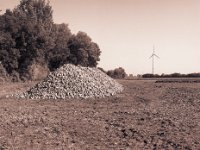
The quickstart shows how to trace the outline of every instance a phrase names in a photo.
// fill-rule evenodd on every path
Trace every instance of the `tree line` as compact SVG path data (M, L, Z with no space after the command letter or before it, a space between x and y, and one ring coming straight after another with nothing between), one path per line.
M12 10L7 9L5 13L0 16L0 61L5 69L9 76L15 77L21 79L27 80L31 79L32 75L29 70L30 66L36 64L42 66L46 66L51 72L64 64L69 63L76 65L95 67L97 66L101 52L99 47L86 33L81 31L76 34L72 34L67 24L57 24L53 22L53 12L52 8L49 3L44 0L21 0L19 5Z
M171 74L160 74L162 75L154 74L143 74L142 77L145 78L193 78L200 77L200 73L193 73L185 74L177 73L173 73Z

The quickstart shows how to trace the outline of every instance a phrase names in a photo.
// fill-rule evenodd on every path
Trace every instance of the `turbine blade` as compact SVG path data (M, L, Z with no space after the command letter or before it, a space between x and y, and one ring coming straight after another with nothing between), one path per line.
M160 59L160 57L155 54L153 55Z
M149 58L149 59L153 57L155 55L152 54Z

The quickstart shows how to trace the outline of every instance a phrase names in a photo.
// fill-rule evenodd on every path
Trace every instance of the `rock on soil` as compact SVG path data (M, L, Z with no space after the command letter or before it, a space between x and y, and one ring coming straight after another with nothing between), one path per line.
M95 68L83 67L79 66L75 66L71 64L66 64L60 68L55 71L50 73L46 78L35 86L30 89L22 94L18 94L18 97L22 98L39 99L55 99L76 98L96 98L110 96L114 95L122 91L123 89L122 85L121 85L101 71L99 69Z

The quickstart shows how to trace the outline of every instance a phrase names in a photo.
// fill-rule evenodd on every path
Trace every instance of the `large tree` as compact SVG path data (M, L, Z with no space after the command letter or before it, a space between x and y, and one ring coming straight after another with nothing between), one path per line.
M14 41L9 33L5 33L1 31L0 32L0 60L2 64L4 64L5 69L6 67L7 72L11 74L13 71L18 69L18 59L20 58L20 54L18 49L15 48L15 41Z
M100 50L97 44L93 42L87 34L83 32L79 32L75 35L72 35L70 30L67 24L54 24L52 15L53 13L52 9L48 2L44 0L21 0L19 5L12 10L8 10L2 15L0 15L0 60L9 74L19 74L19 76L23 78L30 79L35 66L39 66L39 68L46 67L48 66L51 71L61 66L66 63L71 63L77 65L88 66L93 67L97 66L98 60L99 62Z
M101 52L97 44L93 42L89 36L85 33L83 32L79 32L75 35L72 35L69 41L68 46L69 44L70 53L69 62L74 64L77 65L88 66L92 67L96 67L97 65L97 61L101 60L100 59L99 57Z
M59 67L66 63L68 63L68 60L70 55L70 51L68 47L68 43L71 36L71 32L67 24L54 24L52 31L52 36L56 37L55 38L55 46L52 50L51 48L47 54L46 52L46 58L47 56L48 63L50 70L54 70Z
M53 24L52 13L52 9L50 5L43 0L21 0L20 4L12 11L6 9L6 13L1 17L1 23L0 28L2 32L11 36L14 41L15 45L11 46L15 48L15 52L20 56L16 61L14 71L18 72L22 75L28 74L28 67L34 62L41 63L42 65L46 63L45 54L48 50L54 48L54 37L51 36L51 32ZM12 65L11 62L7 64L4 63L6 69L9 73L11 67L6 67ZM4 51L6 50L8 54L10 49L2 49L1 47L0 51ZM7 58L4 57L0 60ZM12 55L10 53L9 57Z

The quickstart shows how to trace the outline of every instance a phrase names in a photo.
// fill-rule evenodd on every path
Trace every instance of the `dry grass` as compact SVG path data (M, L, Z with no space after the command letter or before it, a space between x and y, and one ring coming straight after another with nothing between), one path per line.
M0 149L46 149L50 150L71 149L101 149L165 149L200 149L200 83L155 83L151 80L145 81L139 80L118 81L125 86L125 91L121 94L110 98L81 100L79 99L69 100L28 100L6 99L5 95L21 90L22 91L35 84L31 82L27 83L5 84L0 86Z

